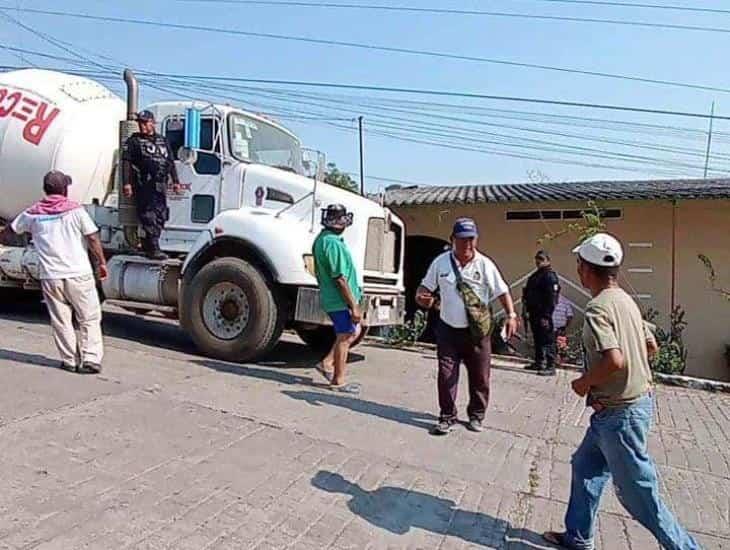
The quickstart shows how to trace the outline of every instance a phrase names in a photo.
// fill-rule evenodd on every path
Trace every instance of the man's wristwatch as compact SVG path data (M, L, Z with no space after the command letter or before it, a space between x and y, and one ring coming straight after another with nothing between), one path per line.
M507 313L507 318L511 320L513 319L517 319L517 314L516 312L512 312L508 314Z

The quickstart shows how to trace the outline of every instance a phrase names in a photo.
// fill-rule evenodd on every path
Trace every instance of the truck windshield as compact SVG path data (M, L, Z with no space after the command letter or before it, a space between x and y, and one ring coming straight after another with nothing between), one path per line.
M275 126L239 113L232 113L229 117L229 134L231 154L238 160L262 164L292 171L298 174L303 174L301 146L297 138Z

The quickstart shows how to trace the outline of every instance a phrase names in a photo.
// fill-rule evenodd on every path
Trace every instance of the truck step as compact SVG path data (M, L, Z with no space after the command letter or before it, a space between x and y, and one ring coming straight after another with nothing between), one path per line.
M181 267L183 263L183 260L179 258L169 258L165 260L156 260L140 255L114 255L113 257L126 262L153 265L159 265L173 267Z
M140 302L114 299L106 299L104 302L105 305L111 305L138 312L143 311L154 311L165 314L177 314L177 308L173 306L161 305L144 302Z

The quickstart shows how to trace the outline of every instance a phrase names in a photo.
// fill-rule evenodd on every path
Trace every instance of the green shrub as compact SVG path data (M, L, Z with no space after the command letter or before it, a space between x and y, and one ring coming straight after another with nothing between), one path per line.
M655 309L649 309L645 315L645 319L656 326L655 336L660 349L651 361L651 366L654 371L667 374L681 374L686 370L687 350L683 340L683 333L687 326L685 319L685 313L681 306L676 306L671 314L669 321L669 329L667 330L656 324L660 314Z

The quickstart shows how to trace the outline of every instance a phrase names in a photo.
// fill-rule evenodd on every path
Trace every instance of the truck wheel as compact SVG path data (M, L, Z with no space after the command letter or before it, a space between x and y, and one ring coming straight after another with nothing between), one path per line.
M327 353L331 348L335 340L335 336L334 329L330 326L318 326L314 328L295 327L295 330L300 339L313 350L320 353ZM368 326L365 326L355 342L351 346L350 350L360 344L367 334L368 330Z
M207 355L224 360L241 362L254 359L268 352L277 342L283 329L284 317L280 313L275 294L260 271L250 263L242 259L229 257L215 260L204 266L183 290L181 314L182 324L189 332L196 346Z

